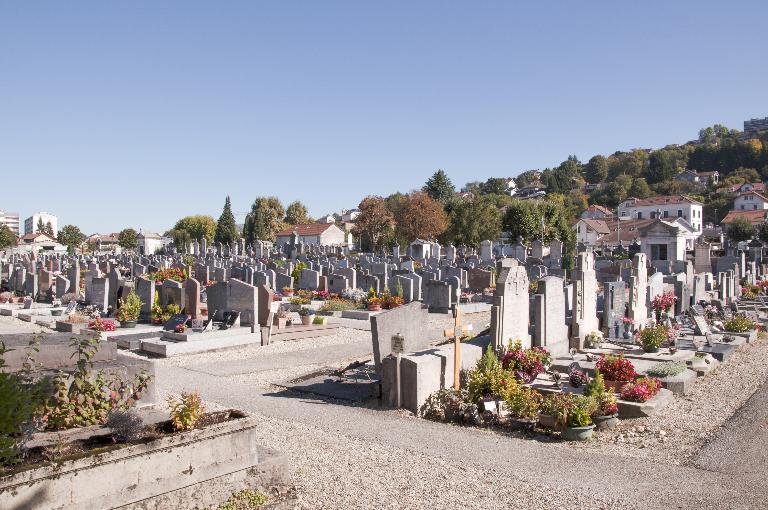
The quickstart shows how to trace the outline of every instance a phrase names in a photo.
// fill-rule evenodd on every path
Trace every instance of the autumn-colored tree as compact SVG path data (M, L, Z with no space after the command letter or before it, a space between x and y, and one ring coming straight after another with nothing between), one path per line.
M445 231L448 226L447 216L441 204L423 192L414 192L404 197L399 215L396 218L398 232L402 238L411 241L418 239L432 240Z
M309 215L306 207L301 201L295 201L287 206L286 210L285 223L289 225L293 225L313 223L314 221Z
M394 222L394 218L386 204L385 199L378 196L368 196L361 201L358 207L360 213L356 218L352 233L362 241L367 240L370 250L375 250L378 246L383 234Z

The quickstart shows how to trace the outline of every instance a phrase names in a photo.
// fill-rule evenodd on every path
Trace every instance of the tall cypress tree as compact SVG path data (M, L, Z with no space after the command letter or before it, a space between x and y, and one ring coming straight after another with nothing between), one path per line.
M217 243L229 244L238 240L238 234L235 219L231 209L231 204L230 197L227 195L223 211L218 221L215 232L214 241Z

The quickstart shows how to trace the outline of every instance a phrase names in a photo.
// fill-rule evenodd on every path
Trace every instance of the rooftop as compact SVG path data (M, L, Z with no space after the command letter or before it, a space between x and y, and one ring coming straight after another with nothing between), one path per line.
M320 235L335 224L329 223L313 223L311 224L299 224L279 232L276 235L281 237L293 235L294 231L298 236L305 236Z

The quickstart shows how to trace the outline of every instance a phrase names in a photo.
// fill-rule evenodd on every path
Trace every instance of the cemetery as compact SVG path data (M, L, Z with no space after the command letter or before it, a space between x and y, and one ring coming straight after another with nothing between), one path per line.
M18 399L16 421L1 431L0 508L98 508L110 505L215 505L241 490L269 491L285 503L297 496L283 490L295 478L293 450L280 451L264 431L270 429L251 402L268 402L278 416L292 416L301 399L321 402L355 421L363 416L345 414L366 409L373 424L411 415L415 426L484 431L540 445L553 456L561 448L632 452L645 431L658 430L659 445L676 432L656 428L676 412L734 367L758 363L750 353L763 348L768 308L768 268L760 256L734 249L721 256L695 252L706 259L661 266L641 251L614 258L587 250L568 258L561 242L482 242L476 248L416 240L401 255L399 247L380 253L355 253L346 248L288 242L207 246L204 239L159 255L10 254L0 258L0 338L4 397ZM88 478L116 480L95 487Z

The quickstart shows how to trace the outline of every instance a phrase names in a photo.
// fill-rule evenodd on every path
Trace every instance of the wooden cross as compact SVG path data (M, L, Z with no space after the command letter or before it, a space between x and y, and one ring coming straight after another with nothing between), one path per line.
M454 342L454 388L457 392L460 388L461 351L461 338L473 330L472 325L462 326L461 314L457 303L452 308L454 319L454 328L451 328L444 330L444 337L449 338L453 338Z

